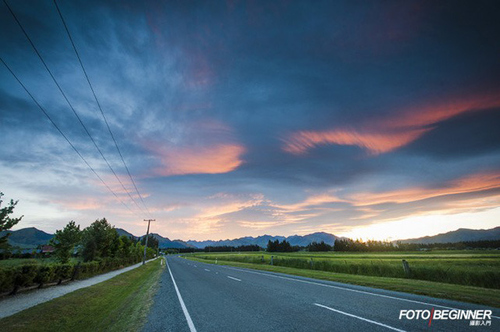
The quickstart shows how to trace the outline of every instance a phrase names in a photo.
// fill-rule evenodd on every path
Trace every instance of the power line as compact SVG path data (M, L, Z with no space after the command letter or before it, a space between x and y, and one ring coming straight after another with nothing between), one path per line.
M111 136L116 148L125 168L130 179L134 187L136 192L149 215L151 215L150 212L145 203L143 197L140 193L132 176L120 150L114 135L113 134L109 124L105 115L103 111L100 103L97 97L86 70L84 66L79 53L77 49L65 20L61 12L56 0L53 0L55 6L63 24L73 48L77 57L83 72L85 76L91 90L97 105L103 118L109 132L110 136Z
M129 206L127 206L109 186L98 174L95 170L83 156L64 133L57 125L50 116L40 104L34 97L27 88L18 77L12 70L5 62L0 56L0 60L7 69L13 76L16 80L22 87L24 90L38 107L48 119L57 130L64 138L72 148L74 150L87 166L106 187L117 199L119 201L129 210L133 213L137 215L134 211L131 210Z
M36 54L42 63L57 87L63 96L65 100L74 114L77 118L81 125L99 153L115 177L121 185L130 198L134 203L141 211L143 210L137 203L122 182L99 147L80 117L74 108L51 71L31 39L19 20L11 8L8 4L6 0L3 1L7 7L29 42Z

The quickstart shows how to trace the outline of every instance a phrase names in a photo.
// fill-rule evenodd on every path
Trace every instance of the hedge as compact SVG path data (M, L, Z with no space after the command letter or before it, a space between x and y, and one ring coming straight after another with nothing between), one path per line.
M0 293L10 292L15 293L21 287L28 287L37 285L41 286L44 284L58 282L69 279L85 279L100 274L115 270L137 263L141 261L137 256L133 258L105 258L97 261L83 262L76 264L62 264L58 263L48 264L30 264L7 267L0 267Z

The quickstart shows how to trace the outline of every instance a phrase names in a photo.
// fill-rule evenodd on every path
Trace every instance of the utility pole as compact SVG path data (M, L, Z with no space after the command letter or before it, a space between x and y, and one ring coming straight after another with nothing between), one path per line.
M142 262L143 266L145 264L146 256L146 251L148 243L149 232L150 226L150 222L153 221L157 221L154 219L147 219L149 220L144 219L144 221L148 221L148 224L146 237L144 250L143 263Z

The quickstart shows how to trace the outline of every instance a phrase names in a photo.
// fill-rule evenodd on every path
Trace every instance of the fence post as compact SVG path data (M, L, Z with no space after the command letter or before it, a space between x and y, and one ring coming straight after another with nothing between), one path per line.
M403 259L402 262L403 267L406 277L410 277L411 275L411 271L409 265L407 261Z
M311 256L310 260L310 264L311 270L313 268L314 262L313 264L313 259Z
M271 265L273 265L273 256L271 256L270 266Z
M261 263L265 262L264 261L264 257L262 254L261 259Z

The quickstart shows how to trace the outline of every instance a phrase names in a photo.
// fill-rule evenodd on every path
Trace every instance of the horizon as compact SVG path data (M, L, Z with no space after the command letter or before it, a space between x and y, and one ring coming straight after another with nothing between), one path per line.
M19 200L13 216L25 216L15 228L61 229L72 219L83 228L103 217L118 228L140 234L146 231L146 219L153 219L150 231L172 239L238 238L266 233L287 235L323 232L351 238L390 240L430 236L462 228L489 229L500 226L500 80L498 3L471 6L467 1L366 3L363 7L351 2L317 2L313 5L296 2L125 2L90 1L59 4L62 20L52 2L8 2L16 19L4 3L0 12L2 36L0 95L0 155L0 187L4 201ZM45 65L32 48L22 29L29 35ZM18 79L44 110L39 109Z
M248 237L254 238L267 236L272 237L284 237L286 238L294 236L306 236L321 233L325 234L332 235L336 238L348 238L343 236L322 231L317 231L315 232L301 235L297 234L289 235L275 235L265 234L254 236L243 236L235 238L223 238L215 240L213 239L197 240L187 239L189 240L184 240L180 238L171 238L155 232L151 232L148 234L155 234L167 239L171 241L181 241L186 243L191 242L211 242L230 241ZM461 230L491 230L500 226L495 226L497 227L476 229L468 228L459 228L442 233L440 233L429 235L410 238L401 238L389 240L390 239L383 239L379 240L367 238L350 238L356 240L367 241L371 240L392 242L402 240L409 240L419 238L431 237ZM23 228L17 228L10 231L16 231L21 230L27 228L34 228L45 233L50 235L56 232L48 232L42 229L35 227L25 227ZM112 225L116 229L120 229L125 231L129 233L134 237L139 238L145 236L146 234L141 235L137 236L138 235L132 233L127 230L120 227L116 227Z

